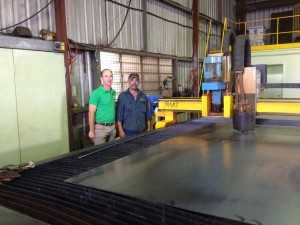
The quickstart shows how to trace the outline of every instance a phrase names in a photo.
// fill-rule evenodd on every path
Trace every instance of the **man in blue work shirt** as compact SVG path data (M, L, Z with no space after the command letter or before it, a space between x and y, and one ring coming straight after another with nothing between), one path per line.
M146 95L142 91L138 89L139 82L140 82L138 73L131 73L128 78L129 88L125 91L120 94L118 99L117 120L119 135L121 138L125 138L127 136L131 136L140 133L144 131L149 131L150 127L151 115L149 102Z

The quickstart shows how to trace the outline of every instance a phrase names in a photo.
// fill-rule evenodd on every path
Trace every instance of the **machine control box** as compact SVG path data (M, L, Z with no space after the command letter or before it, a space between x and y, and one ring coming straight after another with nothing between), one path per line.
M209 80L215 80L215 81L219 80L222 76L222 56L208 56L205 58L204 65L204 77L206 81Z
M54 52L55 51L65 51L65 46L64 42L55 41L53 45Z

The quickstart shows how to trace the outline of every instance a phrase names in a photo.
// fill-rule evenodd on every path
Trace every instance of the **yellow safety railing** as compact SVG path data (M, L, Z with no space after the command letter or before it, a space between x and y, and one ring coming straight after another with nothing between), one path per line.
M247 34L247 28L254 27L250 25L254 23L256 24L253 26L263 26L264 21L269 21L271 22L275 20L276 22L276 32L267 32L260 34L251 34L251 36L268 36L275 35L276 37L276 42L268 43L264 44L267 45L276 45L280 44L279 41L279 35L284 34L290 34L299 33L299 38L300 36L300 23L299 23L300 19L300 15L291 15L293 16L288 16L273 18L268 18L264 19L247 21L243 22L236 22L227 18L224 19L224 27L222 35L221 46L220 52L224 51L223 50L224 40L224 34L226 30L230 28L234 28L239 26L243 26L244 34ZM280 20L281 21L289 18L293 18L293 22L294 26L292 26L292 30L288 31L280 32L279 29ZM296 24L296 27L294 22L298 22L299 24ZM259 22L261 22L261 25L259 25Z

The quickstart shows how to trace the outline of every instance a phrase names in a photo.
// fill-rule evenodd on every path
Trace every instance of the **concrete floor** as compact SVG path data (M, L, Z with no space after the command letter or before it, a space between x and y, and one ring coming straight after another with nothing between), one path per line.
M0 206L0 225L46 225L46 223L40 221L23 214L19 213L4 207Z
M233 132L232 124L223 124L214 129L200 129L194 132L180 136L87 172L69 180L71 182L140 198L202 213L243 221L254 224L273 225L300 225L300 127L274 126L267 126L257 125L255 131L246 134Z

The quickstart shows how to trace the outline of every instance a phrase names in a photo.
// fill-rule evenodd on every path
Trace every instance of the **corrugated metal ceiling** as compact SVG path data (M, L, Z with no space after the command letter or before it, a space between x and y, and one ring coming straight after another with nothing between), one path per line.
M150 52L176 56L181 57L190 57L192 54L191 39L192 41L192 18L190 13L172 6L161 1L153 0L147 0L147 33L143 35L143 23L142 4L144 0L65 0L66 4L66 10L68 37L80 43L105 46L111 43L111 47L139 51L144 51L144 38L147 38L147 50ZM33 15L49 3L51 3L48 7L31 19L19 25L25 26L30 28L34 36L40 36L39 32L42 28L55 31L55 24L54 5L51 0L0 0L1 15L0 22L2 28L15 24ZM218 0L206 0L199 3L199 12L207 15L216 20L218 19ZM232 12L236 1L228 0L222 0L222 18L227 17L233 18ZM175 0L174 3L190 9L192 5L192 0ZM207 24L200 27L201 31L201 36L205 36L207 29ZM13 28L2 31L6 33L11 33ZM217 28L213 28L213 33L217 34L219 32ZM199 23L208 23L203 20ZM129 11L128 16L126 16L128 9ZM130 11L128 6L130 2Z

